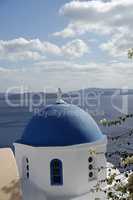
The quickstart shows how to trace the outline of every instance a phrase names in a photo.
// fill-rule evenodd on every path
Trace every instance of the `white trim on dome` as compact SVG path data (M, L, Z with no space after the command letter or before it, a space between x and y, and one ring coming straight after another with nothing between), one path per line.
M103 138L94 142L88 143L79 144L66 146L54 146L50 147L52 146L44 147L46 146L42 147L44 146L40 147L36 147L29 145L18 143L14 143L14 145L22 145L26 147L26 146L28 147L40 149L50 150L48 151L52 150L53 152L54 148L56 150L70 150L74 149L72 150L79 148L83 149L89 146L90 147L97 146L97 145L99 146L105 144L106 147L107 143L107 136L105 135L104 134Z

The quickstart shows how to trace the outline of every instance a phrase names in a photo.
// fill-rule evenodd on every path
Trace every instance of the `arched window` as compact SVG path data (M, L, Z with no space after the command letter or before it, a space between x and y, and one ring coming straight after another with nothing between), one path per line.
M63 185L63 174L62 161L58 159L53 159L50 164L50 171L51 181L51 185L55 185L58 186Z

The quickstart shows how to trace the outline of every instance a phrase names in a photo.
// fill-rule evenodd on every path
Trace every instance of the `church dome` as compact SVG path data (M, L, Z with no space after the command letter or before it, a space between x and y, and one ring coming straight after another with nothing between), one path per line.
M25 129L23 134L21 138L18 142L22 144L38 147L67 146L89 143L95 142L104 138L105 137L100 130L96 123L90 115L83 110L76 106L71 104L63 103L63 102L47 106L34 116L33 117Z

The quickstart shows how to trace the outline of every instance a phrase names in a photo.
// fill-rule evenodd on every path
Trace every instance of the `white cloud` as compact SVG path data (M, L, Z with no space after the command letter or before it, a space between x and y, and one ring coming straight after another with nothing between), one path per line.
M93 0L91 1L82 1L84 2L77 1L73 1L65 4L60 10L60 14L65 16L69 17L72 23L78 22L85 23L86 23L86 25L99 26L99 24L102 25L101 30L104 28L104 29L109 28L115 28L117 29L119 27L127 27L133 24L132 20L133 16L132 7L133 9L133 1L129 0L114 0L107 2ZM90 27L90 30L92 30L92 27Z
M0 58L3 59L8 59L13 61L18 60L28 60L26 59L37 60L43 58L44 58L50 54L54 55L58 55L61 53L59 47L51 43L45 41L41 41L38 39L34 39L30 40L23 38L19 38L15 39L6 41L1 40L0 43Z
M69 60L70 52L71 54L71 58L75 58L83 56L83 54L87 52L87 45L81 40L76 40L69 42L66 44L60 47L52 43L45 41L41 41L38 39L34 39L30 40L23 38L17 38L19 39L15 39L6 41L0 40L0 59L11 60L11 61L30 60L41 60L45 58L48 58L52 56L57 57L67 57Z
M109 55L114 55L118 54L122 56L123 56L122 50L123 51L125 51L132 45L132 35L131 37L133 30L133 1L131 0L114 0L106 1L106 2L101 0L97 1L98 0L87 1L83 0L85 1L72 1L67 3L60 9L59 14L69 18L68 19L70 20L68 25L62 30L53 34L53 35L58 36L65 37L63 38L72 37L76 37L83 34L91 32L95 32L102 37L103 33L107 35L112 39L107 42L107 44L102 45L102 49L106 50L111 54ZM122 49L121 53L118 51ZM129 38L126 36L129 35ZM120 41L121 39L121 43L120 45ZM131 45L130 44L131 41Z
M127 57L128 49L132 48L133 46L133 35L128 32L124 31L124 32L117 34L113 35L110 41L104 43L100 45L100 48L104 51L108 52L111 56L116 57Z
M39 62L32 66L22 68L18 67L12 69L8 68L0 68L0 91L5 91L9 87L15 87L24 86L32 91L41 91L45 88L48 92L50 89L56 91L58 87L62 87L63 91L68 90L68 91L78 89L90 87L116 87L118 88L126 86L131 88L133 87L132 78L133 76L132 63L107 63L109 64L103 63L93 63L89 62L85 64L79 64L72 61L62 61L47 61Z
M84 54L89 52L89 49L85 42L83 42L83 41L79 39L76 39L68 43L62 47L62 51L65 56L65 57L72 58L78 58L83 56Z
M69 26L63 30L62 31L53 33L53 36L60 36L64 38L73 37L77 36L76 35L75 32L71 27L71 25L67 25Z
M92 23L81 21L74 21L76 22L71 22L68 26L61 31L53 33L53 36L60 36L64 38L71 38L83 35L90 32L94 32L100 35L103 34L108 34L113 33L112 28L108 26L108 27L99 23ZM118 27L117 30L119 31Z

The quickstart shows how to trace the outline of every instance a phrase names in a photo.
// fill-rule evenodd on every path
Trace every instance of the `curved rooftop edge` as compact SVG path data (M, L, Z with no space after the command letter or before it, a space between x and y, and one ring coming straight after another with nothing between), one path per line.
M103 140L107 137L102 133L97 124L91 116L86 112L80 108L74 105L65 103L55 103L57 104L49 105L44 108L30 120L24 131L20 140L16 141L16 143L18 143L35 147L61 147L84 144L93 143Z

